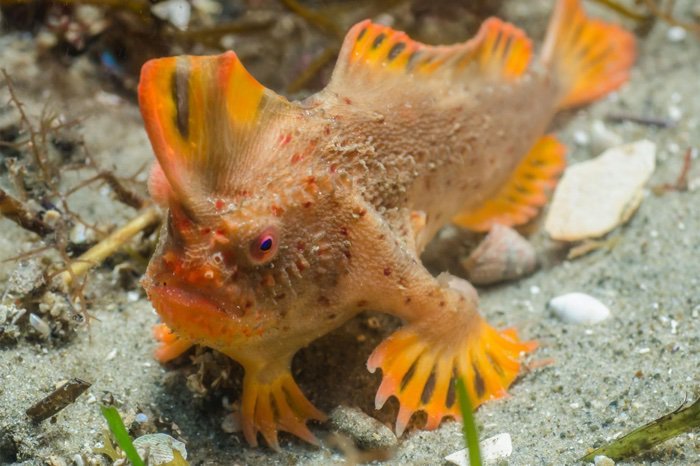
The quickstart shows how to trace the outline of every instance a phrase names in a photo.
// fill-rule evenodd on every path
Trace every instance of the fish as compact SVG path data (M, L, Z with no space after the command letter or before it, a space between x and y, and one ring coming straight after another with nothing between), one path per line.
M149 180L150 195L165 211L159 243L141 283L162 322L155 327L157 360L170 361L197 343L219 351L243 365L244 374L239 413L243 435L249 444L257 447L260 435L272 449L279 449L279 432L285 431L312 444L319 444L307 423L327 419L301 392L290 371L294 353L368 309L400 317L403 324L371 353L366 367L383 375L374 403L379 410L390 396L399 400L395 432L401 436L416 411L426 413L425 429L436 429L444 419L461 417L453 389L458 377L464 381L473 406L504 397L519 373L521 356L536 349L537 342L520 339L515 329L496 330L481 315L477 292L466 280L445 273L434 277L421 263L420 254L439 229L449 223L484 233L495 225L518 226L535 218L565 165L565 146L546 130L557 111L587 104L617 89L627 81L635 59L635 37L620 26L587 17L578 0L558 0L542 48L535 58L531 41L521 29L494 17L485 21L473 39L450 46L427 46L392 28L366 20L349 29L326 88L301 101L291 101L258 83L232 51L218 55L165 57L148 61L142 68L138 93L144 124L156 158Z

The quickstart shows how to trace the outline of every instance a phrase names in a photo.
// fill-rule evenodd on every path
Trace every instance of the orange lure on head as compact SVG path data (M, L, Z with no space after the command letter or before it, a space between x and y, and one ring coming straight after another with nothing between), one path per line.
M234 53L202 57L185 56L152 60L143 67L139 89L140 105L157 160L148 183L154 200L167 209L167 221L143 284L162 321L153 332L161 344L155 356L163 362L178 356L195 343L213 347L240 362L245 368L240 416L244 435L251 445L257 445L259 433L272 448L279 448L278 431L287 431L313 444L317 441L305 423L326 418L304 396L289 373L294 352L368 308L400 316L405 325L384 341L368 359L369 370L382 369L383 379L376 398L378 409L392 395L401 403L395 430L401 434L416 411L427 412L427 429L436 429L445 416L460 417L452 388L457 376L463 378L474 404L503 397L520 370L519 354L535 350L534 342L521 342L514 330L495 331L480 315L477 293L466 281L446 274L434 278L420 262L420 253L437 231L451 221L472 230L487 231L495 224L520 225L535 217L564 166L565 147L545 131L557 110L593 101L625 83L635 55L633 36L616 26L587 18L576 0L559 0L540 57L533 61L531 42L520 29L492 17L473 39L459 45L432 47L410 40L405 34L364 20L348 32L330 83L324 90L302 102L290 102L262 86L246 71Z

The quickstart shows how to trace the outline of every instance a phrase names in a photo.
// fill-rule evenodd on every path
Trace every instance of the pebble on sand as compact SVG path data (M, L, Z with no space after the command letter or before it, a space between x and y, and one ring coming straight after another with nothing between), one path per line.
M501 433L480 442L480 451L483 464L489 464L496 463L500 460L507 458L512 454L513 450L511 437L509 433ZM468 449L462 449L444 457L447 462L461 466L469 466L469 460L467 459Z
M398 441L394 433L385 425L356 408L340 405L331 412L329 417L332 429L350 437L359 448L368 450L382 448L391 448L397 445Z
M546 231L554 240L573 241L601 237L629 219L641 202L643 195L643 187L655 169L655 144L647 140L642 140L609 149L597 158L570 166L565 172L555 192L545 224Z
M607 319L610 315L610 309L598 300L587 294L578 292L574 292L558 296L552 299L548 302L548 306L559 319L566 323L573 324L595 324Z

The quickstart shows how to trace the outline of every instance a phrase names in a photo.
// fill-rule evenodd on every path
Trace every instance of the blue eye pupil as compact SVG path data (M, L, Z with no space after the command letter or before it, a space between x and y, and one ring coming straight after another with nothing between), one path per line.
M259 247L261 251L267 251L271 249L273 243L271 238L266 238L261 242Z

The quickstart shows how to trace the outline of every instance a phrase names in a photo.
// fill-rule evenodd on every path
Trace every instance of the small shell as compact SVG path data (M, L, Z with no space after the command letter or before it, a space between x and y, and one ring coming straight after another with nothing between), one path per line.
M641 141L611 148L597 158L576 164L567 168L555 192L545 224L545 229L553 239L564 241L576 241L584 239L601 237L629 219L640 204L643 196L643 187L655 169L655 144L646 140Z
M189 464L185 461L187 458L187 452L184 443L175 439L167 434L159 433L153 434L146 434L134 440L133 443L142 458L147 459L147 465L161 465L181 466Z
M484 463L496 463L512 455L513 449L511 437L509 433L501 433L487 439L480 441L481 458ZM467 457L468 453L468 449L463 449L444 457L447 462L461 466L468 466L470 463Z
M610 309L598 300L589 295L577 292L562 295L554 298L549 301L548 306L559 319L566 323L573 324L595 324L604 320L610 316Z
M29 318L29 322L32 327L40 334L45 338L48 338L51 332L49 324L45 320L33 313L30 313Z
M514 230L508 227L497 224L493 226L490 232L468 258L462 260L462 265L467 273L467 276L472 283L479 285L486 285L519 278L527 275L533 272L537 265L535 250L531 244Z

